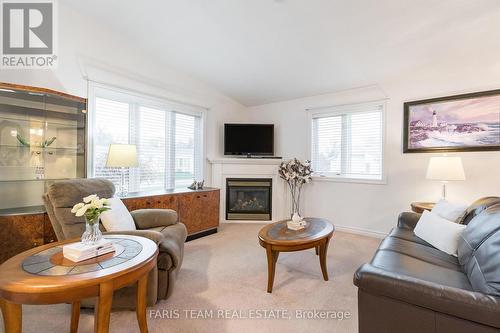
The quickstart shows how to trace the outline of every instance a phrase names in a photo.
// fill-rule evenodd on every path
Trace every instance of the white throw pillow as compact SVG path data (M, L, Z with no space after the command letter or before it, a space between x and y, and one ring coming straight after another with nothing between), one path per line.
M133 219L127 208L119 198L114 197L109 199L111 210L106 211L101 214L101 220L103 225L107 231L126 231L137 230Z
M443 218L453 222L455 222L463 215L466 210L468 206L464 204L456 203L451 203L443 199L439 200L433 208L432 212Z
M437 215L432 212L424 211L414 230L415 235L442 251L454 256L457 256L458 245L458 241L461 234L466 227L467 226L453 222L452 222Z

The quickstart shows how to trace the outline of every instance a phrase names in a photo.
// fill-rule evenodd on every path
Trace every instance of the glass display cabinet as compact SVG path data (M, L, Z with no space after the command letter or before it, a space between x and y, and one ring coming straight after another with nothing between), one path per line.
M0 203L0 215L8 213L34 213L38 211L43 211L42 202L42 195L50 182L55 180L86 177L86 99L46 89L0 83L0 191L2 199Z

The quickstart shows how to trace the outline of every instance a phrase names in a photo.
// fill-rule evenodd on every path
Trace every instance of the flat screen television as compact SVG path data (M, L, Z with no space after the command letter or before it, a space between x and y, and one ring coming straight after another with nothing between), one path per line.
M274 156L274 124L224 124L224 155L245 155L268 156Z

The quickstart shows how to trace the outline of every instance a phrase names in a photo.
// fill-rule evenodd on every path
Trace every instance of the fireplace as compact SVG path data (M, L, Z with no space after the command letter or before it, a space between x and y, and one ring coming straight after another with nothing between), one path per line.
M226 220L272 220L272 178L226 178Z

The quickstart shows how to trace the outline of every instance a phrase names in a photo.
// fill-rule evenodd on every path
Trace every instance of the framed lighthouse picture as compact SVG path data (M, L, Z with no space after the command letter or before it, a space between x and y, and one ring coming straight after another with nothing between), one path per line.
M454 152L500 150L500 90L495 90L408 102L404 103L404 128L403 153L436 152Z

